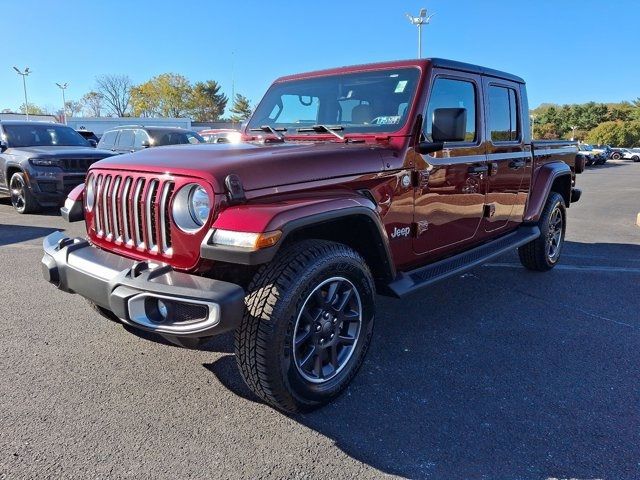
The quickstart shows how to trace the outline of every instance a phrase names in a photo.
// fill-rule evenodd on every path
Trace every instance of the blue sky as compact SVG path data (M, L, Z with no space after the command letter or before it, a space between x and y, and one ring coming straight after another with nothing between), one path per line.
M78 99L93 87L95 75L106 73L128 74L136 84L163 72L179 72L193 81L211 79L219 81L229 96L235 77L235 91L257 102L273 79L281 75L336 66L415 57L417 53L417 31L404 17L405 12L417 13L422 6L437 13L424 32L423 54L476 63L518 74L527 80L531 106L545 102L570 103L591 101L610 102L640 98L640 58L637 39L640 5L639 0L504 0L334 1L309 2L269 1L141 1L0 0L2 43L0 58L0 108L17 109L23 101L22 82L11 66L30 67L33 72L27 80L31 103L56 108L61 104L60 92L54 82L68 82L67 99Z

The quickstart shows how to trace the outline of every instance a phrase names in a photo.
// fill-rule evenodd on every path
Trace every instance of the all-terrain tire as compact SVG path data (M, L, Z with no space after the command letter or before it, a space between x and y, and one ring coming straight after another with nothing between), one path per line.
M269 264L262 265L253 278L245 298L246 308L242 321L235 334L235 354L242 377L251 390L269 405L288 412L301 412L313 410L333 400L345 389L357 372L364 358L372 336L375 306L375 286L366 263L358 253L343 244L318 240L304 240L285 247ZM296 358L300 338L308 335L315 343L310 349L320 348L320 343L335 337L335 341L344 338L345 327L352 328L348 322L354 322L353 309L348 312L351 319L338 322L339 312L332 316L320 309L314 320L330 319L324 323L310 324L309 329L298 336L302 318L311 318L315 315L306 315L311 305L325 305L328 310L335 298L334 306L342 303L341 297L349 299L349 305L357 301L360 308L358 332L343 365L338 368L338 360L332 377L324 374L324 370L334 368L330 364L323 368L324 354L320 363L317 380L310 378ZM336 279L353 291L340 297L338 287L323 297L322 287L330 291ZM327 339L317 338L316 335L323 335L328 322ZM331 321L337 324L334 333L330 333ZM347 352L339 341L340 352Z
M564 240L566 225L566 210L563 197L559 194L555 192L551 192L538 222L541 234L538 238L526 244L518 249L519 258L523 266L530 270L543 272L551 269L558 263Z

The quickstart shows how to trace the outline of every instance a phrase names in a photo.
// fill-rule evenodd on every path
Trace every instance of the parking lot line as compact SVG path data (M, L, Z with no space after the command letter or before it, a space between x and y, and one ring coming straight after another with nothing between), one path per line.
M570 265L563 264L554 266L554 270L577 271L597 272L608 273L627 273L640 275L640 268L615 267L605 266L579 265ZM484 267L520 268L523 268L522 265L514 263L489 263L484 265Z

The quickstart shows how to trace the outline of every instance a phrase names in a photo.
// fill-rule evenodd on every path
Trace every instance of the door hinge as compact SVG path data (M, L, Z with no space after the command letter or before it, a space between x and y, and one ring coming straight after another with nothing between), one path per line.
M429 181L429 172L424 170L414 170L412 173L412 186L415 188L426 189L428 185Z
M427 231L429 226L429 222L426 220L421 220L423 221L413 222L411 225L411 232L413 237L415 238L419 238L423 233Z
M486 218L492 218L495 214L496 209L495 204L485 204L484 207L483 216Z

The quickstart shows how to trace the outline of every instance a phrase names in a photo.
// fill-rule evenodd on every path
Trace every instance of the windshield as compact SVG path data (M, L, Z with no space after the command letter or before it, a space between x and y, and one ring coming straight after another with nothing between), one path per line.
M89 142L74 130L72 128L60 125L42 124L33 123L35 124L26 124L14 125L6 124L3 126L5 135L5 139L9 146L16 148L20 147L43 146L90 146Z
M205 140L195 132L191 131L183 131L159 130L149 129L148 132L152 140L153 146L173 145L180 144L194 144L205 143Z
M372 133L398 131L406 122L408 112L416 89L420 71L416 68L397 69L335 75L276 83L268 91L248 123L248 130L267 126L277 129L285 129L290 134L314 125L343 126L342 133Z

